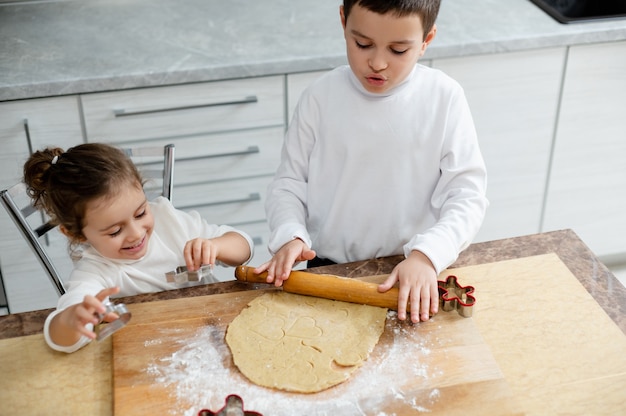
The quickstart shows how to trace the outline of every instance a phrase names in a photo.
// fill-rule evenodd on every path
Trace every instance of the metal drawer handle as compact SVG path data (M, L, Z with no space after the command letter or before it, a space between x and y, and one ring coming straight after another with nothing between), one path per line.
M193 105L164 108L160 108L149 110L143 110L131 111L124 109L114 109L113 112L116 117L122 117L140 115L164 112L195 109L201 108L222 106L244 104L259 102L257 96L253 95L254 96L248 96L241 100L228 101L222 102Z
M252 202L261 200L260 194L255 192L256 193L251 193L246 197L239 199L226 200L206 203L195 205L178 206L177 208L184 210L191 209L198 209L204 207L222 205L236 203L241 203Z
M261 200L261 197L259 193L250 193L248 197L243 198L239 199L225 200L223 201L213 202L205 204L207 206L222 205L224 204L241 203L257 201Z
M197 156L177 158L177 162L184 161L201 160L209 158L216 158L234 156L240 156L245 155L256 154L260 153L260 148L256 145L251 145L244 150L229 152L220 153L212 154L201 156Z

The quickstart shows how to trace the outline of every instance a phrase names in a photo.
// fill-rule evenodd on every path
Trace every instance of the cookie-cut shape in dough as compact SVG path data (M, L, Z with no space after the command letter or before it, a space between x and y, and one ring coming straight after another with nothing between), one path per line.
M263 386L292 392L309 393L318 392L343 382L364 362L377 343L384 330L387 309L276 291L267 293L253 300L227 327L226 341L232 353L234 363L244 375L254 383Z

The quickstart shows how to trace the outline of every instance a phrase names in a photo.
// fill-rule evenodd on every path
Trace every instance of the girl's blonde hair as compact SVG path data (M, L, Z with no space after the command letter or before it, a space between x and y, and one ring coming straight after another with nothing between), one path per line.
M114 196L124 186L130 185L143 187L143 180L135 165L121 149L103 143L90 143L76 146L64 151L60 148L50 147L33 153L24 165L24 182L34 205L39 209L43 209L50 217L54 225L61 225L74 245L85 239L82 232L87 203L100 198Z

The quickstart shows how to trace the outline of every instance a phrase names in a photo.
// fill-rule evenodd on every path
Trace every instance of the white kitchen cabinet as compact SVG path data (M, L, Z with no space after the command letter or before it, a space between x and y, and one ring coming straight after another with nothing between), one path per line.
M0 188L5 189L22 180L23 165L30 153L48 146L55 146L66 149L83 141L77 96L26 100L0 103L0 142L2 149L0 156ZM4 209L0 208L0 264L11 313L15 313L55 306L58 296L48 277ZM67 254L67 240L59 235L52 237L50 250L56 264L61 264L60 273L66 279L72 267Z
M475 123L482 152L488 171L488 185L487 194L490 204L482 228L474 241L484 241L540 232L545 190L548 176L555 121L558 107L560 86L565 60L566 48L554 48L519 52L434 60L431 66L441 69L461 84L465 91Z
M268 232L264 208L265 192L279 162L280 152L285 126L284 76L266 77L89 94L81 96L87 141L103 141L121 146L174 143L176 147L173 202L176 207L183 210L196 210L210 223L225 224L255 232L251 236L256 243L255 256L249 264L256 266L268 260L267 239ZM217 278L231 281L234 277L232 269L216 269Z
M266 77L213 82L89 94L81 96L87 134L90 141L103 141L119 143L168 137L177 138L184 136L263 127L284 125L284 105L283 76Z
M624 208L626 204L626 41L612 43L572 46L569 51L550 178L546 202L546 209L543 230L547 231L564 228L572 228L590 247L595 254L609 262L626 259L626 217Z

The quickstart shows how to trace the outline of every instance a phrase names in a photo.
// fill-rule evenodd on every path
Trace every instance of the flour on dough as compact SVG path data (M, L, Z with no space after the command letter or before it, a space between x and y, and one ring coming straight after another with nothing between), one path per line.
M255 299L232 321L227 330L226 341L232 353L234 363L244 375L254 383L263 386L288 391L304 393L318 392L343 382L365 361L383 333L387 310L383 308L349 303L277 291L267 293Z

